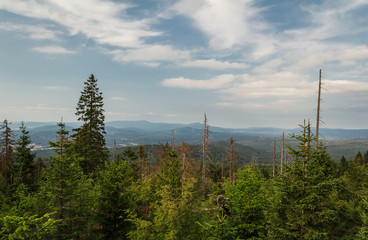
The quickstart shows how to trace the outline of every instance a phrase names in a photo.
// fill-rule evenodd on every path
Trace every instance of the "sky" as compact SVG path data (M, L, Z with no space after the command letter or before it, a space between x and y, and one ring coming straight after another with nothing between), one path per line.
M322 82L321 127L358 129L368 127L368 0L213 0L119 0L0 0L0 118L12 121L60 121L61 117L67 122L77 121L76 106L85 82L92 73L98 80L98 87L103 94L106 121L125 120L146 120L154 122L177 123L202 122L205 112L209 121L209 125L234 128L263 127L294 128L308 119L315 125L316 116L319 70L322 69Z

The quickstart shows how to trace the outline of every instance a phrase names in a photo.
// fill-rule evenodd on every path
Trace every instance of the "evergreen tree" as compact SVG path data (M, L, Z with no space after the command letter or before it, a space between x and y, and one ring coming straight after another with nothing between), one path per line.
M18 183L22 183L28 185L29 187L33 187L35 182L35 166L34 161L36 154L31 152L32 148L28 145L32 142L29 136L29 131L27 131L23 121L21 122L20 131L21 129L21 134L18 140L17 140L15 149L14 156L15 181Z
M348 169L349 167L348 161L346 160L345 156L342 156L340 160L339 167L339 172L340 176L343 176Z
M229 198L230 215L229 220L233 229L236 229L237 236L242 239L264 239L266 221L265 218L265 210L267 205L265 192L262 186L264 181L263 177L253 166L249 166L237 172L236 177L236 181L228 183L225 188L225 196Z
M71 150L70 152L73 143L70 141L68 135L69 135L69 131L65 130L65 123L62 122L62 121L56 124L61 128L56 132L58 135L58 140L55 142L49 142L50 147L52 147L58 155L61 160L64 157L62 156L66 156L70 157L71 155Z
M96 217L95 219L99 226L97 233L102 236L102 239L122 239L128 231L131 223L127 221L127 215L126 211L132 206L132 196L128 190L133 179L131 176L126 162L118 157L117 161L107 162L105 164L105 168L99 172L97 187L98 197L98 203L96 207Z
M105 136L104 138L105 131L103 101L102 93L97 86L97 80L92 73L88 80L83 84L85 85L78 102L76 110L77 110L76 114L78 117L78 121L82 121L83 125L79 128L74 130L76 133L72 136L74 137L73 152L79 155L81 158L80 164L85 174L90 174L99 166L103 166L105 161L108 160L108 154L105 142Z
M13 132L9 126L11 124L5 119L3 123L0 128L1 131L2 129L2 136L0 139L0 145L1 149L0 154L0 168L1 174L4 180L9 184L13 182L13 150L15 142L12 137L14 137Z
M143 219L136 216L138 214L130 213L130 220L136 228L131 230L127 235L131 239L178 239L203 239L200 235L200 225L196 223L201 220L202 212L199 207L198 202L195 201L194 188L196 181L194 178L182 178L182 174L180 162L176 153L174 150L169 150L167 159L164 160L163 165L156 176L158 177L156 193L157 200L151 204L152 212L152 218ZM142 195L142 193L137 193L137 195ZM141 188L136 189L141 191Z
M127 147L122 153L122 159L126 161L127 165L128 165L131 172L135 179L137 179L139 174L139 166L137 163L138 157L135 151L130 147Z
M167 154L168 158L163 161L163 165L161 169L160 169L158 173L158 177L159 183L161 188L166 187L173 197L179 196L180 192L181 184L181 180L183 172L181 169L180 162L178 159L178 156L175 150L169 150Z
M140 145L138 148L136 153L138 158L140 176L145 175L143 176L147 176L149 173L150 163L146 153L145 154L145 149L143 145Z
M362 152L358 152L355 157L354 159L354 163L357 165L362 166L366 164L362 154L360 153Z
M92 233L91 224L94 224L91 220L93 215L92 209L95 202L95 196L91 182L83 172L78 163L78 159L74 157L52 157L50 160L50 165L42 174L42 180L40 183L40 190L37 205L37 212L40 214L55 212L54 218L61 220L57 226L57 230L51 239L91 239Z
M301 135L293 135L291 136L299 141L295 149L289 147L289 152L294 155L294 160L291 166L287 166L283 175L276 179L275 187L274 198L271 202L272 207L269 212L269 224L270 222L269 235L269 239L335 239L343 236L348 229L344 229L346 219L343 218L345 209L340 207L343 201L338 193L339 188L343 187L339 179L329 156L326 152L326 148L320 143L316 148L312 143L316 138L310 134L310 127L303 125Z

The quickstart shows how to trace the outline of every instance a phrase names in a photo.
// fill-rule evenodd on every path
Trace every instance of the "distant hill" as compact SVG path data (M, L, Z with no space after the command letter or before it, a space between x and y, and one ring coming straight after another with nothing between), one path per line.
M178 146L182 141L193 145L200 145L202 141L203 128L203 124L199 123L186 124L166 123L154 123L147 121L113 121L106 123L106 142L108 147L112 148L115 141L118 147L132 146L136 146L140 144L148 145L171 142L172 133L174 130L175 142ZM256 152L264 158L272 157L273 141L280 141L283 131L286 137L291 133L299 133L301 129L261 128L244 128L238 129L210 126L209 131L210 131L209 142L222 147L227 146L227 140L232 136L235 140L239 149L243 146L251 148L244 156L249 159L252 154ZM343 129L330 129L322 128L320 131L322 140L328 145L328 149L336 160L340 158L343 153L346 157L351 157L358 151L364 152L368 150L368 129L355 130ZM25 122L26 127L30 132L30 136L37 149L47 149L49 145L49 141L56 141L58 128L57 123L47 122ZM82 123L74 122L66 122L66 129L71 133L73 129L79 127ZM20 123L14 123L10 125L15 134L19 135L19 129ZM312 127L312 132L316 131Z

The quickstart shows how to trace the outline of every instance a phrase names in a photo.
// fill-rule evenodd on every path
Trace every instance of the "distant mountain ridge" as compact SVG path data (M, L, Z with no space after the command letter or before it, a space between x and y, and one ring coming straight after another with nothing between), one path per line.
M203 131L203 124L199 123L184 124L176 123L156 123L143 120L139 121L116 121L106 122L106 140L109 147L113 146L114 141L120 145L155 144L159 142L171 142L172 130L175 134L175 141L179 143L183 141L193 144L200 144ZM273 137L280 137L284 131L287 137L291 133L298 133L301 129L288 129L265 127L239 128L223 128L214 126L210 126L210 139L215 141L220 140L226 140L231 137L252 137L256 136ZM54 141L57 137L56 131L58 130L57 122L25 122L25 125L30 132L31 139L37 145L48 146L48 141ZM355 130L343 129L334 129L322 128L320 131L322 139L331 140L368 140L368 129ZM66 130L71 131L82 124L79 122L66 122ZM10 126L17 135L20 123L15 122ZM312 127L312 132L316 131Z

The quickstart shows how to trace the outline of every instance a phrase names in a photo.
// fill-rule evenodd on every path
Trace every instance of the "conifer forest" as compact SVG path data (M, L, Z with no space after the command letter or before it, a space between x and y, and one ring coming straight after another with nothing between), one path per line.
M270 159L271 164L236 164L237 154L233 144L236 139L230 138L226 150L225 160L221 163L212 161L207 151L208 127L204 121L202 156L192 157L193 147L186 143L160 143L156 149L156 157L149 156L143 144L135 149L129 147L113 153L106 145L103 95L99 89L97 80L92 73L85 82L76 106L76 115L82 126L69 132L62 121L58 123L57 140L49 143L55 152L54 156L45 158L37 157L30 144L32 140L25 124L21 125L19 133L16 137L9 121L4 120L1 126L0 147L0 239L131 239L135 240L184 239L192 240L201 239L215 240L256 239L318 240L323 239L368 239L368 154L357 153L355 159L349 160L342 157L340 161L332 161L325 145L311 129L311 125L302 119L299 133L288 136L297 143L289 147L286 143L280 160Z

